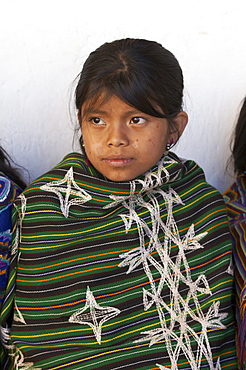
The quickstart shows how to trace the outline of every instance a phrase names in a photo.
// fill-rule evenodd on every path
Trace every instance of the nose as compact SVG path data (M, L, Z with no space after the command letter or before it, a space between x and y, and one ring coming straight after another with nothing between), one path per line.
M129 143L129 139L127 129L127 127L123 124L119 122L118 123L112 124L110 126L108 130L108 132L107 145L112 147L127 146Z

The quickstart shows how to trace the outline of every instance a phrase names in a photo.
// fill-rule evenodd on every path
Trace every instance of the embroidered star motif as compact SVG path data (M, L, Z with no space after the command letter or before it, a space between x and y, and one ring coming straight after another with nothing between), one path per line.
M122 254L118 257L125 259L121 262L120 261L119 267L123 267L129 265L129 268L127 272L126 271L127 274L131 272L133 270L140 265L149 257L150 253L149 251L142 247L137 247L130 251Z
M157 303L163 306L166 306L163 300L157 293L153 294L149 292L144 288L143 289L143 298L144 310L146 311L150 309L152 305Z
M163 329L164 328L157 328L148 331L140 333L147 336L142 338L141 338L134 341L134 343L144 342L145 341L149 341L150 339L149 347L150 347L159 341L163 340L165 338L165 334L166 334Z
M206 315L206 324L208 328L215 328L226 329L226 327L221 321L226 318L228 314L226 313L219 313L220 302L218 300L217 302L213 302Z
M184 250L194 250L199 249L204 247L199 243L198 242L207 235L207 232L201 233L197 235L195 235L194 226L194 224L192 224L189 229L183 240Z
M92 328L97 341L100 345L101 341L101 332L103 323L109 320L118 315L121 311L117 308L106 306L105 307L98 305L89 287L87 287L86 298L86 302L85 306L81 309L77 310L69 319L69 323L75 323L83 325L88 325Z
M63 215L67 218L69 214L69 209L71 205L78 204L83 204L87 202L92 199L91 195L77 185L74 179L72 166L67 172L63 179L46 184L40 187L41 189L46 191L53 192L57 195L60 201L60 205ZM69 199L72 195L76 197ZM62 186L65 183L66 187Z

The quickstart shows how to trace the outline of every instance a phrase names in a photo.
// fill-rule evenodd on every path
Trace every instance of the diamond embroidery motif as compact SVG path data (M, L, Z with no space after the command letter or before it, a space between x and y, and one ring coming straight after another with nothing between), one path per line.
M40 189L51 192L53 192L58 196L60 203L61 210L64 216L67 218L69 214L69 210L70 206L77 204L83 204L87 202L92 199L91 195L77 185L74 179L73 168L71 167L67 172L63 179L46 184L40 187ZM76 197L71 198L71 195Z
M121 311L117 308L106 306L100 306L96 301L89 287L87 287L86 298L86 302L85 306L81 309L77 310L69 319L69 323L75 323L83 325L88 325L92 328L97 341L100 345L101 341L101 337L102 325L107 321L118 315Z

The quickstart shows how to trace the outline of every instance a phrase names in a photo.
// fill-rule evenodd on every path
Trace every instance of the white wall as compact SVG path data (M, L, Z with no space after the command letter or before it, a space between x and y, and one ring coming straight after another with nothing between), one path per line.
M180 156L194 159L204 168L208 181L223 192L234 179L226 172L226 162L229 156L229 141L232 128L235 122L239 104L246 94L246 27L245 16L246 4L245 0L130 0L121 1L111 0L1 0L0 17L0 133L1 145L14 157L17 162L27 168L32 180L54 166L65 154L73 149L73 135L74 125L71 121L70 114L72 83L89 53L104 42L126 37L138 37L157 41L174 53L179 61L183 70L185 79L185 107L190 117L189 124L176 150Z

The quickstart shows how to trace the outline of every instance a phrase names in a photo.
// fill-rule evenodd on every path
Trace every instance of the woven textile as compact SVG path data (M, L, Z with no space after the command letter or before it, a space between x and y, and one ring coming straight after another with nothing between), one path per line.
M149 172L135 180L123 183L112 182L104 179L86 161L79 153L71 153L52 170L32 183L16 201L16 226L12 252L11 273L2 314L2 335L8 357L3 359L2 369L40 370L75 369L125 369L129 370L180 369L237 369L234 337L234 320L231 306L233 281L231 271L231 243L223 199L216 190L206 183L203 172L193 161L181 161L173 153L166 156ZM10 330L10 323L13 307L15 316Z
M233 238L234 246L235 268L236 298L238 333L238 347L240 360L243 369L246 369L246 175L237 178L234 184L225 192L224 197L225 200L229 218L231 233Z
M21 192L20 188L9 179L0 171L0 308L1 306L5 289L7 283L9 266L10 254L10 247L12 238L11 233L12 226L11 225L11 213L12 203L19 194Z

